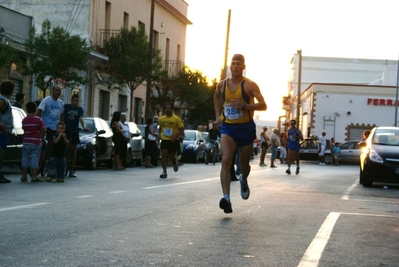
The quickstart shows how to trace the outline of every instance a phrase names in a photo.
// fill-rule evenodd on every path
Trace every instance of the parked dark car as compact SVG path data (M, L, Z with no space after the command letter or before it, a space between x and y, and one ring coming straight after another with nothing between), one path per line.
M145 129L146 125L142 124L137 124L137 126L140 131L141 137L142 135L142 141L141 139L142 145L142 158L145 159Z
M183 140L183 151L181 156L181 160L184 161L188 161L190 160L196 163L200 160L205 161L206 154L205 151L206 147L206 143L202 136L201 132L197 130L184 130L185 136Z
M137 125L133 122L127 122L131 135L131 139L129 144L127 144L127 152L126 163L128 166L133 164L134 162L136 166L141 166L142 161L143 139L140 130Z
M352 163L359 164L359 159L361 151L361 146L360 148L359 143L360 141L349 141L339 145L340 149L340 158L339 162L342 163Z
M319 142L317 138L307 138L300 142L299 156L300 160L313 160L317 161L318 159L319 147ZM326 140L326 148L325 152L324 161L327 165L331 163L331 153L330 140Z
M112 166L113 145L112 138L113 133L106 121L100 118L94 117L84 117L85 124L89 131L85 131L80 128L79 131L80 144L77 145L77 156L76 165L83 165L90 169L95 169L102 162L106 163L107 168L111 168Z
M360 156L360 169L359 182L365 187L371 187L374 181L380 182L399 183L399 127L376 127L372 129L370 134L366 141L361 142L360 145L362 148Z
M13 133L13 137L10 136L6 151L4 155L3 162L4 165L14 165L12 164L20 165L22 158L22 152L23 136L24 132L22 128L22 121L26 116L25 110L12 106L13 122L14 128L12 132Z

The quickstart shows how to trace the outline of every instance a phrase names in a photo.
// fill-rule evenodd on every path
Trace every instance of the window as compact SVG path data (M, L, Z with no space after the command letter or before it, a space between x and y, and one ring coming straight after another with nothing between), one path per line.
M125 28L129 28L129 14L125 12L124 11L123 21L123 25Z

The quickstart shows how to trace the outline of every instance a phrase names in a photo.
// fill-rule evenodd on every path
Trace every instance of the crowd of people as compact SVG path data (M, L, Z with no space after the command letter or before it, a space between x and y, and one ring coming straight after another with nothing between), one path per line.
M22 121L22 128L24 131L23 140L21 165L22 171L21 182L28 182L28 171L30 172L31 182L44 182L36 176L39 166L39 161L43 152L42 147L42 140L44 136L46 140L46 150L48 162L46 182L64 182L65 175L66 151L68 151L70 166L68 176L72 178L76 177L75 165L76 161L76 147L79 142L79 132L78 127L80 122L82 129L87 130L83 118L83 110L79 105L79 95L76 94L72 95L70 104L65 104L59 99L63 85L56 83L52 86L51 95L44 98L38 106L36 102L31 101L26 104L26 109L27 115ZM4 80L0 86L0 141L2 145L0 149L0 167L1 169L2 163L9 138L15 138L12 133L13 127L13 119L11 105L9 99L14 94L15 84L9 80ZM24 102L24 94L16 93L16 102L12 105L21 109ZM6 178L0 172L0 183L8 183L11 181Z

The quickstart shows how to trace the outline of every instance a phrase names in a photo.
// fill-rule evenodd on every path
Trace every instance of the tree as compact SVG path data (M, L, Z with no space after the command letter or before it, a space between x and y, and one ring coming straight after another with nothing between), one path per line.
M216 86L216 81L213 81L213 85L209 85L206 76L203 76L201 72L197 71L193 71L186 67L179 75L178 79L173 84L172 95L189 110L188 124L196 124L207 125L209 120L214 119L213 97Z
M15 59L14 54L15 56L15 50L14 50L7 45L0 43L0 68L7 66L9 66Z
M78 71L87 71L87 57L90 50L87 45L86 40L77 35L72 35L67 31L59 26L52 29L50 21L45 20L42 25L42 29L41 34L36 34L36 30L33 26L29 32L30 38L25 43L27 55L28 53L28 64L18 64L18 71L24 75L36 75L35 85L42 90L45 97L45 91L55 79L60 79L65 81L69 87L86 83L85 77L79 76Z
M133 116L132 110L134 90L147 79L149 67L148 57L149 45L148 37L145 33L143 26L138 29L133 26L129 29L122 27L120 33L110 38L110 39L104 43L105 53L110 58L106 64L105 62L106 71L111 77L113 81L119 84L126 84L130 87L131 93L131 103L130 107L131 117ZM160 81L161 77L165 77L165 73L162 69L162 59L160 50L154 48L152 55L152 76L151 81L155 84Z

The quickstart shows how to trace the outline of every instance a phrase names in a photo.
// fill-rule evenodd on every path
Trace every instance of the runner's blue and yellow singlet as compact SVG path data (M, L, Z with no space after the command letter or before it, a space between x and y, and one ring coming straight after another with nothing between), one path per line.
M247 104L254 104L254 98L249 96L245 91L245 83L248 79L243 76L243 79L234 92L229 91L228 82L228 77L223 82L222 101L222 105L221 118L224 123L232 124L239 123L244 123L252 121L254 112L253 110L244 110L233 108L229 105L230 100L235 98Z

